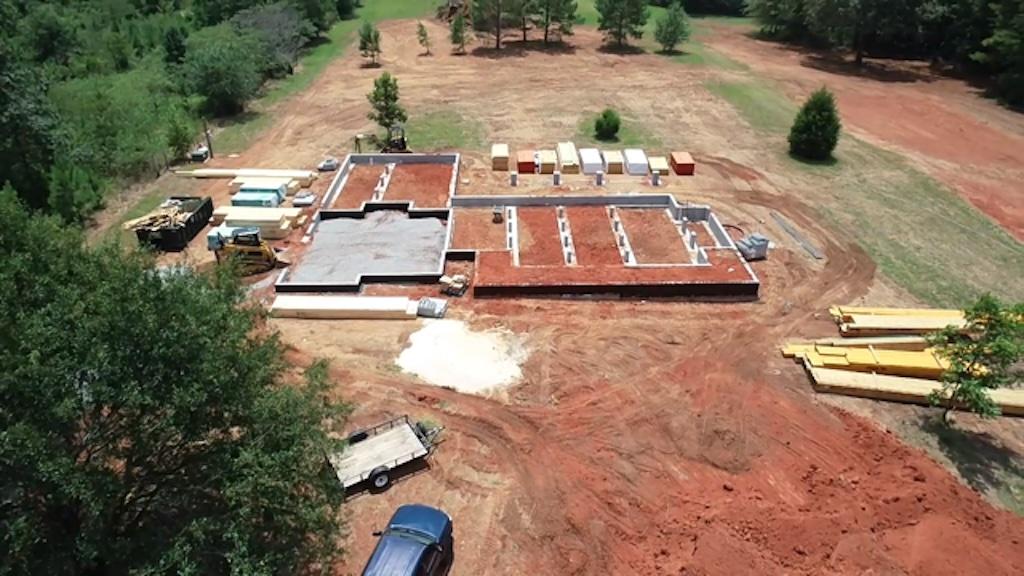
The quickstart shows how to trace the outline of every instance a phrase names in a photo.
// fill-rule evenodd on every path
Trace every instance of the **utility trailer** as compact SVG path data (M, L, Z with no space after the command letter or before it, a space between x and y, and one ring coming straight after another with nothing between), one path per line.
M402 416L356 432L348 436L346 449L342 452L330 455L328 459L346 492L366 482L375 490L384 490L392 483L394 469L417 460L424 459L432 453L437 444L436 440L443 427L430 428L421 423L412 423L407 416Z

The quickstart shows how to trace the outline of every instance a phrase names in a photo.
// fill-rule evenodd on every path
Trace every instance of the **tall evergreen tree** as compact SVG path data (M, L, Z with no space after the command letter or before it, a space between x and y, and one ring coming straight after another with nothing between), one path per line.
M823 87L813 93L798 112L788 138L791 155L810 160L825 160L830 158L838 142L841 125L833 94Z
M599 30L604 32L606 39L614 41L620 48L624 46L629 38L640 39L643 35L643 29L649 17L649 12L646 0L597 0L596 7L599 13Z
M459 54L465 54L466 38L466 27L465 18L461 13L455 15L452 19L450 25L450 39L453 46Z
M514 0L476 0L473 2L472 13L473 25L476 30L483 31L493 35L495 39L495 49L500 51L504 20L509 14L509 9Z
M544 33L543 38L545 44L550 42L552 31L560 37L564 35L572 35L573 25L577 16L577 0L535 0L536 4L535 14L533 20L535 25L543 29Z
M656 21L655 40L662 45L663 52L673 52L676 46L689 38L690 32L689 19L681 4L676 0L669 7L665 14Z
M374 90L366 96L373 109L367 117L386 129L396 124L406 122L407 114L399 103L399 89L397 80L386 71L374 81Z

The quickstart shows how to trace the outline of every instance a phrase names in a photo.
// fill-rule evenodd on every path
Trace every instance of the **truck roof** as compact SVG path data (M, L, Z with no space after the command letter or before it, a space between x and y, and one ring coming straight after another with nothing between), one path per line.
M363 571L362 576L383 576L414 575L421 559L428 547L422 542L397 534L385 534L381 539Z
M431 537L440 542L451 523L450 519L447 514L435 508L419 504L409 504L398 507L389 524L389 529L402 529L417 532Z

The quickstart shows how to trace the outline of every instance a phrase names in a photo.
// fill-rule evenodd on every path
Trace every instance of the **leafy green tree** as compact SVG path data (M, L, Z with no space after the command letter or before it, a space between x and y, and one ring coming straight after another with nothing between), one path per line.
M606 40L614 41L619 48L624 47L628 38L641 39L643 34L643 29L649 17L649 12L646 0L596 0L596 8L599 13L599 30L605 33Z
M745 7L746 13L755 19L760 26L761 32L767 36L788 40L799 40L808 38L809 34L807 27L806 0L747 0Z
M420 46L424 48L426 55L430 55L430 47L431 45L428 32L426 28L422 22L418 22L417 27L417 39Z
M604 141L616 141L621 124L621 119L617 112L610 108L605 110L595 119L595 134L598 139Z
M975 52L972 56L973 60L996 70L996 93L1009 104L1019 106L1024 104L1024 0L1005 0L995 6L995 24L991 35L983 40L982 49Z
M450 24L450 39L453 46L459 54L465 54L466 38L466 32L465 19L461 13L454 16Z
M965 328L948 327L930 339L938 355L949 361L949 367L942 376L942 389L931 397L933 404L945 406L947 419L951 410L962 407L986 417L996 416L1001 412L990 396L990 390L1011 386L1024 377L1019 365L1024 358L1024 302L1007 306L991 295L984 295L964 312L967 323Z
M179 65L183 63L187 52L187 33L182 26L171 26L165 31L163 39L164 57L166 63L173 65Z
M356 1L352 0L336 0L336 11L340 19L345 20L353 19L355 16Z
M261 5L241 11L231 18L231 22L237 27L252 34L261 44L262 63L260 67L262 74L267 77L278 78L292 73L294 64L297 60L299 52L305 42L304 30L306 26L300 13L292 5L282 2L271 4Z
M191 35L188 41L188 50L184 64L185 74L193 91L204 98L206 111L216 115L229 115L241 112L247 102L255 96L261 84L259 60L262 53L258 41L253 35L238 32L227 24L204 29Z
M69 65L72 55L80 48L81 40L78 28L69 8L55 3L40 3L33 5L24 21L24 33L34 59L39 62L50 62L63 66Z
M66 157L59 157L51 168L49 188L50 188L49 205L50 211L59 216L67 223L77 223L95 210L101 207L106 186L103 180L88 168Z
M374 83L374 90L366 96L373 109L367 117L386 129L398 123L403 123L407 121L407 114L399 103L399 89L397 80L385 71Z
M196 127L186 114L181 113L173 115L168 125L167 134L167 144L171 151L173 159L182 159L191 151L196 133Z
M0 38L0 186L9 183L29 206L36 209L48 206L50 166L62 139L58 116L47 96L48 87L40 71L17 59L13 49L5 38Z
M798 112L788 138L790 153L794 156L810 160L826 160L830 157L838 142L841 125L833 94L822 87L811 95Z
M486 32L493 35L495 39L495 49L500 51L503 28L505 21L509 14L509 10L514 0L474 0L472 8L472 15L473 25L476 30Z
M260 324L257 310L244 305L245 290L225 266L213 276L184 270L157 271L150 256L112 246L87 247L80 233L61 227L55 219L29 216L7 193L0 200L0 256L7 265L0 269L0 291L18 298L0 298L0 480L0 550L0 574L292 574L310 571L329 572L337 545L342 490L323 457L340 446L329 437L344 423L344 407L329 403L326 367L320 362L308 370L306 384L289 383L279 341Z
M338 15L335 4L335 0L292 0L296 8L305 20L311 24L312 30L311 38L320 36L329 29L337 21Z
M370 58L373 65L377 65L377 59L381 51L381 39L379 30L369 21L364 21L359 32L359 48L361 53L364 58Z
M673 52L676 46L689 38L690 34L689 18L679 1L672 4L661 18L657 19L655 31L655 39L661 45L664 52Z
M543 29L544 33L543 40L545 44L549 43L553 31L559 37L572 34L573 25L577 17L577 0L536 0L536 12L533 19L534 25Z

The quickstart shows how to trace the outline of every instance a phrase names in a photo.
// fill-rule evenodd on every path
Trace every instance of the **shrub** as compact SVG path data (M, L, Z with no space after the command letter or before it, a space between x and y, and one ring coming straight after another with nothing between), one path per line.
M811 160L826 160L830 157L837 144L841 125L833 95L826 88L821 88L812 94L799 111L789 134L790 153L795 156Z
M656 21L655 38L658 43L662 45L663 51L667 53L674 51L676 46L688 39L690 35L689 19L685 11L679 2L673 2L663 16Z
M621 125L621 120L617 112L611 109L606 109L598 117L595 122L595 134L598 139L607 141L616 139Z

